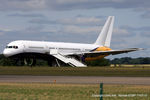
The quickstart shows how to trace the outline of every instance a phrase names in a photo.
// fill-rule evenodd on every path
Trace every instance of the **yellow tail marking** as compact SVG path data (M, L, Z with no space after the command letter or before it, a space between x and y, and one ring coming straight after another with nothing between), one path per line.
M108 51L113 49L106 47L105 47L100 47L95 50L97 51Z
M86 61L90 61L104 58L105 56L109 56L107 55L96 55L98 56L90 57L85 58ZM100 47L95 50L96 51L109 51L113 49L103 46L105 47Z

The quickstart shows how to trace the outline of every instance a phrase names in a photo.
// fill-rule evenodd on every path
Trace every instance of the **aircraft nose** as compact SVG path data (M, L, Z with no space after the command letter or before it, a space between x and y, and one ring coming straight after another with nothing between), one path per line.
M5 49L3 52L3 55L6 57L10 56L10 52L9 51Z

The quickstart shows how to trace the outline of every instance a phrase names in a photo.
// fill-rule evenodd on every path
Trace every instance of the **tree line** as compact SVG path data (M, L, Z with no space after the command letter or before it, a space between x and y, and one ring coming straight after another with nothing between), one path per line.
M124 57L122 58L116 58L110 61L111 64L150 64L150 57L144 57L134 58L128 57Z
M122 58L117 58L111 59L113 60L107 59L105 58L93 61L90 61L84 63L87 64L89 66L110 66L112 64L150 64L150 57L144 57L134 58L128 57L124 57ZM16 66L15 63L15 61L11 59L4 57L1 53L0 55L0 66ZM36 62L36 66L48 66L48 65L47 61L41 60L37 60Z

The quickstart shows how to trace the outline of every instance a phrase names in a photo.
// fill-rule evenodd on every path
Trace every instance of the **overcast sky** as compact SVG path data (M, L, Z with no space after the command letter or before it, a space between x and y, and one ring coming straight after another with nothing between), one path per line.
M111 49L119 49L136 47L139 48L145 48L146 50L115 56L113 57L141 57L139 56L146 57L150 57L150 49L149 51L150 43L150 0L0 0L0 54L8 43L15 40L31 40L54 41L70 42L87 43L94 43L100 31L108 16L115 16L115 22L113 35L111 45Z

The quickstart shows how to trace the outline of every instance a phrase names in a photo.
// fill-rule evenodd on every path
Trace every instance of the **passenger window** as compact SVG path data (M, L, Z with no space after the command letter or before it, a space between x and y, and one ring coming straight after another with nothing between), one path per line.
M12 48L12 46L9 46L9 48Z

